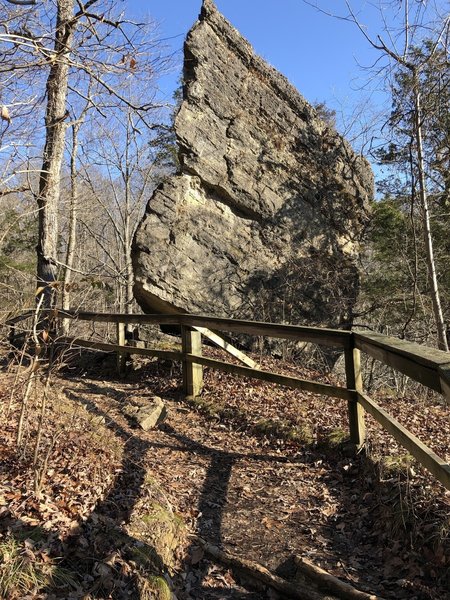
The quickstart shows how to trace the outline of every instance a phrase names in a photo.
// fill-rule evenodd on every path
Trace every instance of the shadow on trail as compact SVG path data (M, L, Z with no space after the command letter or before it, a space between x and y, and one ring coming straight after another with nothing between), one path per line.
M83 564L83 557L86 553L86 549L79 550L79 540L95 550L92 561L104 563L107 557L118 550L125 553L136 540L130 538L119 524L128 522L141 494L146 474L145 463L151 464L150 450L160 448L206 457L209 464L198 499L197 534L216 546L223 547L222 538L223 513L228 503L227 498L230 480L236 461L245 460L275 464L294 461L279 455L233 452L212 447L186 436L167 424L160 426L162 442L146 439L144 434L131 434L99 409L95 403L89 399L89 394L108 396L119 400L121 394L114 388L114 381L103 381L102 383L84 382L81 389L66 389L66 394L73 400L82 403L90 412L105 419L108 428L125 442L125 451L122 464L122 472L105 499L96 506L92 515L68 543L69 553L66 563L76 570L82 568L85 572L89 571L89 565ZM191 564L189 557L183 568L190 579L187 593L183 588L183 581L178 581L177 597L182 598L194 598L203 599L228 598L238 600L242 598L255 599L265 597L259 592L255 594L237 586L215 588L210 582L210 565L206 562ZM172 390L166 396L158 391L165 400L180 400L180 392ZM134 581L128 581L123 588L134 596L138 591ZM164 568L160 557L155 557L155 565L161 573ZM223 577L217 569L218 586ZM122 598L117 589L113 598ZM194 540L191 550L196 546Z
M281 464L286 463L293 464L302 462L301 458L284 457L279 455L236 452L210 447L175 431L170 425L165 424L159 429L169 436L178 441L181 445L174 446L171 448L197 455L203 455L209 459L209 466L207 470L198 504L198 508L200 515L197 522L198 534L220 548L222 544L222 526L223 514L227 501L230 479L236 462L243 459L253 461L257 463L268 463ZM158 445L153 442L149 444L154 447ZM165 443L160 447L168 447Z
M227 501L227 491L234 464L238 459L251 458L261 461L284 461L282 457L227 452L209 447L179 433L166 423L159 427L161 433L174 440L174 444L146 440L138 435L132 435L109 416L98 408L94 402L88 399L89 394L117 397L117 392L113 385L102 385L84 382L82 390L66 389L66 393L72 400L81 402L90 412L105 419L108 428L125 442L125 448L120 475L105 499L98 503L90 517L67 543L66 564L75 571L92 572L92 563L103 563L115 552L121 552L126 555L138 541L128 535L120 524L128 523L144 486L147 472L146 461L150 462L148 454L152 448L168 449L189 454L207 456L209 465L197 506L199 514L197 525L198 535L221 547L222 513ZM222 587L218 590L201 584L200 567L196 565L189 586L190 594L185 597L206 600L225 598L237 600L244 598L257 600L262 597L260 593L256 595L249 591ZM116 590L112 593L111 598L140 598L139 590L132 578L123 582L123 591ZM164 564L161 556L155 554L153 546L148 546L146 554L152 554L154 571L164 573ZM84 559L88 549L90 554L91 570ZM111 593L106 582L96 583L103 586L102 591ZM184 598L183 589L177 589L177 597ZM192 570L189 558L183 569ZM169 394L169 400L174 400L174 394ZM84 547L80 550L80 539Z
M258 535L267 552L273 555L279 554L279 549L274 545L283 543L281 534L277 540L266 539L267 532L261 522L265 518L257 506L258 498L251 498L255 511L251 518L239 523L238 515L233 515L233 504L238 500L235 489L230 499L230 481L239 462L266 465L299 464L313 460L308 454L323 457L322 453L307 446L302 456L290 457L274 454L262 454L251 452L236 452L215 447L198 441L167 424L160 425L161 441L145 439L145 434L131 434L99 409L95 403L88 398L89 394L109 396L118 400L118 394L113 380L99 384L84 381L82 390L69 391L69 397L84 404L93 414L103 417L114 435L120 437L125 443L121 474L105 499L96 506L92 515L68 544L70 551L66 562L76 570L82 565L82 570L89 573L89 565L82 562L87 548L92 556L90 568L92 573L92 562L103 563L113 553L119 551L125 555L136 541L125 532L121 524L128 522L140 496L146 473L145 463L151 464L150 450L160 448L206 458L208 464L197 502L198 517L196 525L198 535L210 543L226 550L229 540L224 539L224 517L227 516L227 528L236 520L241 527L239 541L256 536L252 529L258 530ZM218 598L265 598L264 592L251 592L232 584L220 583L221 571L217 570L217 579L222 587L218 590L211 576L211 567L207 560L192 561L192 556L198 548L194 538L188 553L188 558L183 567L188 585L181 580L177 581L177 595L181 600L192 598L207 600ZM124 583L124 590L133 597L139 598L139 588L132 578ZM171 390L166 394L156 391L166 400L180 400L180 390ZM160 556L155 556L154 564L160 574L165 567ZM300 514L300 533L312 515ZM236 551L242 555L251 554L251 548L240 547L240 542ZM80 539L88 547L80 551L72 548L79 547ZM126 596L117 590L111 597L119 599ZM321 536L329 535L329 531L322 531ZM296 524L293 528L298 536L298 528Z
M415 519L417 528L427 525L429 531L435 531L439 522L445 522L445 512L439 516L430 506L430 514L419 515L407 497L409 484L401 474L386 480L381 477L379 465L363 453L351 457L339 447L305 445L301 456L294 457L225 450L199 442L167 425L163 425L160 430L181 444L177 449L207 458L209 462L198 501L199 516L197 522L198 535L220 548L261 563L289 579L296 574L282 569L294 554L306 556L364 591L397 600L410 598L413 589L416 599L431 600L439 590L447 589L445 566L438 564L441 554L432 551L433 540L416 540L415 546L410 539ZM288 520L277 512L278 492L281 496L290 484L282 488L282 465L290 465L299 478L304 476L306 464L322 472L310 489L305 481L304 497L299 496ZM235 472L249 467L260 472L255 482L261 490L260 497L255 489L247 508L236 487ZM193 588L194 598L235 597L230 595L216 596L200 579ZM281 473L269 477L265 472L279 466ZM264 592L259 592L253 597L264 598ZM268 488L281 486L280 492ZM414 494L421 493L417 483ZM195 551L195 540L190 551ZM420 547L427 553L416 551ZM243 518L239 513L245 508Z
M165 449L206 459L207 465L197 503L197 534L223 550L234 545L238 554L275 568L293 554L305 552L315 560L332 567L342 558L349 575L356 581L365 581L387 598L408 598L409 591L394 589L386 595L386 588L381 586L387 556L384 552L386 534L379 522L383 515L380 511L379 475L373 462L362 454L354 459L346 457L336 448L302 444L296 456L228 450L195 440L186 428L163 424L157 438L131 432L102 411L89 396L102 395L121 400L112 380L100 382L82 381L82 388L67 389L68 395L73 401L82 403L93 414L103 417L112 435L124 441L124 451L120 473L108 495L96 505L89 517L65 544L63 565L81 578L93 579L89 592L92 598L144 598L136 575L124 573L125 559L132 557L136 544L143 544L124 529L143 493L148 466L152 464L151 450ZM219 589L211 583L211 567L206 560L192 560L197 545L194 538L183 569L185 578L178 578L176 593L179 600L252 599L264 598L264 592L251 592L225 581ZM302 487L286 513L277 513L286 492L299 479L308 475L307 465L323 472L309 488L307 481L301 481ZM250 481L251 493L248 501L233 479L238 468L245 474L247 467L255 471L255 478ZM165 370L161 370L162 382L150 390L165 399L179 402L181 398L180 388L163 384ZM404 531L392 531L390 559L404 551ZM154 573L164 573L163 559L149 543L146 548ZM394 480L383 482L383 498L398 496L398 483ZM282 464L291 478L285 482ZM322 508L333 510L324 518ZM118 555L117 561L110 565L112 555ZM56 597L57 588L47 591ZM372 581L368 574L378 574ZM145 382L141 388L150 391ZM417 561L423 566L426 558ZM223 572L218 572L217 578L223 577Z
M164 443L154 442L150 445L154 447L168 448L198 456L206 457L209 462L198 498L197 535L220 549L225 549L227 544L223 536L224 517L232 504L229 497L230 481L237 463L241 461L249 461L259 464L279 465L288 463L293 464L301 462L302 458L285 457L278 455L228 451L209 446L178 432L171 425L163 424L160 430L178 443L172 446ZM217 591L209 585L207 580L208 570L208 561L202 561L196 568L196 578L193 579L189 597L210 600L217 598L236 598L260 599L267 597L262 590L255 592L241 588L242 591L223 588ZM195 538L187 555L193 555L198 548ZM242 585L248 585L248 578Z
M140 497L145 484L146 470L143 465L150 445L138 436L133 435L100 409L86 396L90 393L95 394L117 395L113 387L90 385L86 382L81 390L66 389L66 394L72 401L81 403L93 414L102 418L113 436L120 438L124 443L124 451L119 475L105 497L97 503L89 516L70 537L64 540L61 549L64 558L60 566L68 573L72 573L74 581L78 581L81 595L69 597L110 598L117 600L128 599L137 600L148 596L142 590L142 584L149 572L155 576L164 576L166 572L164 561L153 546L131 536L123 526L129 522L134 508ZM56 584L44 591L54 598L67 598ZM138 567L142 566L142 579L126 565L128 560L133 560Z

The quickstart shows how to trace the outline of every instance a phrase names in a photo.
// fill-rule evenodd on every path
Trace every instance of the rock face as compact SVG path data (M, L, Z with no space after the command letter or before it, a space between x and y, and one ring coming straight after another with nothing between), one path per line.
M217 10L211 0L204 0L199 19L186 38L183 101L175 123L181 167L180 173L160 185L151 198L134 240L135 297L145 312L179 312L207 313L221 316L313 324L338 327L350 324L358 287L357 259L373 185L370 167L331 126L319 118L316 112L285 78L256 55L249 44Z

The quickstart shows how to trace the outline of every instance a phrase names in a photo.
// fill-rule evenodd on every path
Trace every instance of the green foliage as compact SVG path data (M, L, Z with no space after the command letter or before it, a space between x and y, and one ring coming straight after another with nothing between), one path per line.
M414 461L413 456L407 453L403 454L397 455L390 455L384 456L381 460L381 469L389 474L397 473L398 471L402 471L406 470L411 467Z
M338 447L343 445L349 442L350 440L349 436L349 432L341 428L335 428L328 434L328 441L331 447Z
M365 262L366 272L362 279L362 313L369 315L368 322L387 332L430 344L435 344L436 321L432 303L432 290L430 286L430 273L425 242L425 220L419 192L420 177L417 145L416 100L419 91L421 106L421 120L425 184L430 214L431 232L440 298L445 321L450 320L450 243L448 234L450 222L448 206L450 199L450 120L448 108L450 100L448 63L446 53L430 41L425 41L420 48L412 48L409 58L411 69L399 64L392 83L392 110L386 129L390 135L388 142L375 153L378 163L388 168L388 176L377 184L383 199L374 204Z
M412 275L415 271L414 254L414 249L410 252L412 243L411 236L411 224L400 201L391 198L387 198L373 204L373 216L370 229L366 271L362 278L362 298L365 309L369 311L371 319L381 327L387 327L391 329L390 333L398 332L403 325L405 319L412 309L412 289L414 282Z
M288 422L283 420L279 421L268 419L260 419L254 425L253 429L256 434L272 437L299 443L312 444L314 440L314 435L309 425L293 425Z
M428 291L427 265L424 256L422 226L417 207L410 208L408 197L400 195L396 197L388 196L374 203L364 262L364 270L361 278L362 290L360 300L360 313L368 314L372 325L388 334L405 336L420 342L427 342L432 323L432 309ZM448 314L450 309L450 268L449 264L450 246L448 235L449 218L446 214L436 214L433 220L433 227L435 247L435 257L441 288L441 297L444 313Z
M180 168L178 153L178 148L175 131L175 119L182 102L182 88L180 84L173 94L174 105L169 118L169 123L156 126L155 130L156 134L149 144L150 149L153 159L154 164L160 171L163 178L165 174L176 171Z
M169 586L166 581L162 576L154 575L148 576L138 576L137 581L139 592L139 598L142 600L170 600L173 596Z
M158 599L159 600L171 600L172 596L171 590L166 581L163 577L159 576L149 576L148 581L150 588L149 592L153 591ZM154 597L151 594L149 597L150 598Z
M2 314L5 315L21 306L33 304L34 300L36 261L37 226L35 213L20 205L19 199L9 196L8 199L0 198L0 296L2 307Z
M375 203L373 207L373 218L371 226L372 241L377 258L385 259L391 259L396 256L402 241L403 235L408 226L404 213L398 201L388 198L385 200Z

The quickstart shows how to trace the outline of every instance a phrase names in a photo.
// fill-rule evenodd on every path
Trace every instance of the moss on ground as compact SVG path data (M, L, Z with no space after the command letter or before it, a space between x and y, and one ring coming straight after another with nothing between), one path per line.
M260 419L255 422L249 421L247 412L236 407L223 406L211 400L204 399L200 396L188 396L186 399L187 404L205 416L210 419L230 422L246 428L256 435L278 438L283 440L309 444L314 442L314 436L312 430L308 425L296 425L291 422L286 420L264 419Z

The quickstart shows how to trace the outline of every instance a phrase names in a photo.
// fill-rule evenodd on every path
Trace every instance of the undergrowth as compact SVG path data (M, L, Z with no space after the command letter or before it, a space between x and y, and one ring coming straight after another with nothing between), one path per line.
M17 539L11 533L0 537L0 597L5 599L12 600L23 598L34 591L52 587L62 587L74 590L77 586L77 582L73 572L58 565L56 560L50 557L44 544L32 539L33 535L29 532L30 537L23 539L23 534Z

